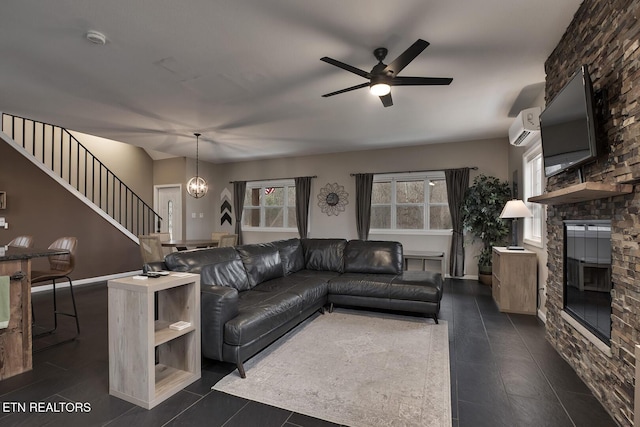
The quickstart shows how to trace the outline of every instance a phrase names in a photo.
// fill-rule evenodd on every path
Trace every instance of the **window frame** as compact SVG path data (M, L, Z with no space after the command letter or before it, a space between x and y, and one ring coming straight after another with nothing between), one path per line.
M428 228L430 221L430 208L433 206L444 206L448 209L448 202L442 203L429 203L430 189L429 181L445 181L445 176L444 171L433 171L429 172L415 172L384 174L374 174L373 183L391 182L391 200L390 204L377 204L371 203L371 207L378 206L390 206L391 212L391 228L370 228L370 234L420 235L450 235L453 228L443 229L434 229ZM420 229L409 229L397 228L397 206L423 206L423 223L424 227ZM397 182L405 182L408 181L424 181L424 203L397 203Z
M283 187L284 191L284 204L281 208L283 213L283 224L288 224L289 208L295 208L295 204L292 206L288 205L288 189L291 188L295 189L295 179L286 179L284 180L267 180L247 182L245 193L254 189L260 189L260 199L259 206L249 207L245 205L243 209L241 221L243 231L256 232L298 232L297 227L269 227L264 225L266 216L265 209L268 208L281 207L279 206L268 206L264 204L265 189L273 187ZM252 226L244 224L244 219L247 209L259 209L260 213L260 226Z
M528 202L528 198L539 195L543 193L546 185L544 172L542 146L540 137L539 135L529 148L522 154L523 178L523 198L526 205L530 209L534 216L530 218L524 218L523 243L540 248L544 248L544 229L546 217L545 205ZM533 235L534 221L538 221L537 225L540 231L540 236ZM533 162L539 159L540 165L537 175L535 174ZM533 187L537 185L537 192Z

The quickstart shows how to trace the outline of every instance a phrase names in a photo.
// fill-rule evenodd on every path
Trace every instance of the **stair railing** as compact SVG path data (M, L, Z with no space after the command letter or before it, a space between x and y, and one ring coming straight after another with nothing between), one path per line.
M1 130L9 136L36 160L44 165L95 205L134 235L149 234L159 228L162 218L128 186L69 132L65 128L5 113L2 113Z

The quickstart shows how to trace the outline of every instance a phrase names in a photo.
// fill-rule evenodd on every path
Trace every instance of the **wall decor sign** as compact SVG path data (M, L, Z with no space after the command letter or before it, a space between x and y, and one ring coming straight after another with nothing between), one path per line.
M232 226L232 206L231 202L232 198L230 190L226 188L224 188L220 196L221 205L220 206L220 225L225 225L223 224L227 223Z
M334 183L327 183L320 191L317 197L318 201L318 205L323 213L325 213L330 216L333 215L337 216L341 212L345 212L345 207L348 203L348 193L344 190L344 186Z

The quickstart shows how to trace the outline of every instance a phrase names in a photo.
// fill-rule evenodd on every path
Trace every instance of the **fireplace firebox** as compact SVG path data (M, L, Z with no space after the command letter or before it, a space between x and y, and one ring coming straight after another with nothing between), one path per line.
M564 264L564 310L591 332L608 345L611 335L611 292L612 288L611 273L611 220L566 220L564 224L565 247Z

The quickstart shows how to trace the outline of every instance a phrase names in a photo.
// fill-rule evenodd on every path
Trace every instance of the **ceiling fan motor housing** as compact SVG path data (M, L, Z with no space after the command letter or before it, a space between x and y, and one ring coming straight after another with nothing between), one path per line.
M388 51L387 49L383 47L379 47L374 50L373 53L376 59L381 62L386 58Z

